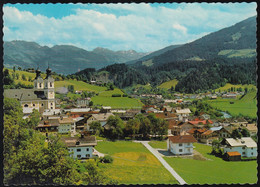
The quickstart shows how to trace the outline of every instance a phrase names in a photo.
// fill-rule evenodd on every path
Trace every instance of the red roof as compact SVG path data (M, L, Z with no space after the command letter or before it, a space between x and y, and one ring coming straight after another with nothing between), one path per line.
M198 120L197 117L194 121L190 121L188 122L194 125L198 125L196 124L202 123L204 125L209 124L207 123L212 124L214 123L210 120Z
M173 143L193 143L198 141L191 135L183 135L181 136L169 136L169 140Z

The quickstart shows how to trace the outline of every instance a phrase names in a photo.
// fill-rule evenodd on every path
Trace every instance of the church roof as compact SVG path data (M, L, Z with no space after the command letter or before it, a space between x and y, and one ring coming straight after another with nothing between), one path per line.
M47 99L44 94L44 91L39 91L35 89L5 89L4 92L4 97L19 99L17 100L22 101L26 101L39 100L43 100Z

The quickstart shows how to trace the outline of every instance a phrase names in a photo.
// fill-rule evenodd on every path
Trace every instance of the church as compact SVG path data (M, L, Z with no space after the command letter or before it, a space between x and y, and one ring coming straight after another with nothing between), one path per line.
M38 67L36 71L36 76L34 80L34 88L32 89L5 89L4 92L4 97L10 98L14 98L20 101L24 113L31 113L33 109L37 109L40 113L42 113L46 110L55 110L55 100L54 83L54 79L51 75L51 69L48 67L46 70L46 76L44 80L41 76L41 72Z

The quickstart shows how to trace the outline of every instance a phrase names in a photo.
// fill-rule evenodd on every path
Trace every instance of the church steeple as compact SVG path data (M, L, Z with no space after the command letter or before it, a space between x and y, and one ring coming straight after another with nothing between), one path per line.
M35 79L38 79L40 77L41 71L39 70L39 66L36 71L36 75Z
M50 76L51 78L51 70L49 66L49 65L48 63L48 68L46 70L46 74L47 74L46 78L47 80Z

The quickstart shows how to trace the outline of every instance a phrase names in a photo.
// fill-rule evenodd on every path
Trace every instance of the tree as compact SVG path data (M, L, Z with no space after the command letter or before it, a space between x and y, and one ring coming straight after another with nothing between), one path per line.
M90 123L90 129L94 130L93 131L93 134L98 135L102 132L103 129L100 122L98 121L94 121Z
M249 133L248 129L244 128L241 130L242 137L250 137L250 131Z
M68 85L68 91L72 93L74 93L74 85Z
M3 73L3 84L6 85L13 85L14 83L14 81L11 77L9 73L9 70L7 69L5 69Z
M145 118L142 114L138 114L137 116L136 114L136 118L140 121L140 124L139 133L143 135L143 139L144 138L146 139L150 133L151 131L151 124L150 120L146 117Z
M135 118L136 119L131 119L128 121L127 121L126 125L126 129L127 133L133 136L134 139L135 137L135 135L139 132L140 126L140 122L139 120Z
M22 80L26 81L27 80L25 75L23 73L22 75Z
M19 74L17 72L15 75L17 80L19 80Z
M89 104L90 107L93 106L93 101L90 101Z
M33 111L30 115L30 119L28 125L29 128L34 129L37 127L40 121L40 118L41 116L38 110L34 109L33 110Z
M13 67L13 72L17 71L16 70L16 67L14 65Z
M124 124L121 118L117 116L110 116L107 121L107 123L110 128L109 132L108 134L109 138L114 139L118 139L122 137L123 135Z
M238 138L239 140L242 136L242 134L238 131L240 130L236 129L232 131L231 136L232 138L237 139Z

